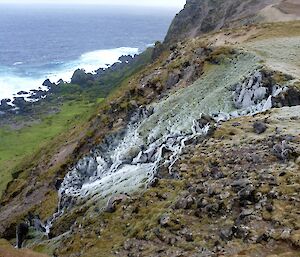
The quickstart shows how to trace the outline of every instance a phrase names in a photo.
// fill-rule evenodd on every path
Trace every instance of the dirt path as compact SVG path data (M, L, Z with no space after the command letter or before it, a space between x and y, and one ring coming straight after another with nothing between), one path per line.
M297 37L292 37L274 38L257 41L245 44L245 46L251 50L257 53L266 63L270 68L289 74L295 77L300 79L300 36L295 36Z

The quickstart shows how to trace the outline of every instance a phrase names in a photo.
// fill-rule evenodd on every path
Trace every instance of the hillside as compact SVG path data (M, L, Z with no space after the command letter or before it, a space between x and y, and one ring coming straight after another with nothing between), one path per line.
M178 14L177 14L170 27L165 39L165 44L170 44L188 38L192 38L213 31L217 31L221 29L238 27L244 25L248 25L257 23L286 21L299 19L300 5L298 1L292 0L263 0L259 1L253 0L223 0L219 1L203 0L188 0L183 10Z
M29 250L14 250L8 246L16 243L16 226L29 219L32 223L23 245L33 251L50 256L100 256L263 256L298 257L300 249L300 176L300 115L300 28L298 1L198 1L190 0L173 21L160 54L154 61L135 70L116 86L109 96L98 104L89 106L92 110L72 128L51 140L35 155L19 164L17 172L6 188L0 202L0 238L4 238L0 244L0 256L6 257L30 254Z

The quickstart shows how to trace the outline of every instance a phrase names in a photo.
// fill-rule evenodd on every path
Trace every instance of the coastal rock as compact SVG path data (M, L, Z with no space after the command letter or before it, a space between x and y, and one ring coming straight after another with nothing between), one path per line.
M28 92L24 91L20 91L16 94L19 95L25 95L30 94Z
M118 60L122 63L127 63L127 64L132 62L134 58L130 55L122 55Z
M7 104L11 102L11 100L9 99L2 99L0 102L0 111L5 112L11 110L13 107L14 106Z
M42 85L46 87L50 90L51 90L53 86L56 86L56 84L51 82L49 79L46 79L43 83Z
M19 108L20 112L21 112L25 111L25 107L26 107L28 103L26 102L24 97L14 97L14 99L12 103L18 108Z
M32 95L27 98L31 99L40 99L46 97L47 93L47 91L42 90L38 90L32 89L34 90L30 90L31 94Z
M89 73L86 73L85 70L81 69L77 69L73 74L71 79L71 83L74 84L76 84L81 86L88 85L86 84L90 81L93 81L93 75Z

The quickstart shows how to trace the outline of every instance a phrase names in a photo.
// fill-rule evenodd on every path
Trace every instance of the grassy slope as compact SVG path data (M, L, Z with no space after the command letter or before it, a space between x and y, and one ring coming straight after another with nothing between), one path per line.
M14 130L7 128L0 128L0 135L1 140L0 149L0 165L1 169L0 172L1 176L0 187L0 195L1 195L7 184L12 178L12 173L14 173L14 168L24 159L30 156L52 140L57 136L67 131L76 125L87 121L92 112L94 105L83 101L69 101L62 105L61 110L59 113L43 117L41 122L18 130Z
M109 237L108 241L113 244L115 244L115 243L112 239L111 241L112 234L114 235L114 233L110 233L112 232L110 231L108 231L108 239ZM141 216L142 224L146 219L147 221L147 215L141 214ZM113 217L109 217L112 218L112 224L115 224L115 221L119 219L113 219L117 217L113 216ZM117 90L114 95L116 97L117 93L118 94ZM122 232L122 231L118 231L118 233L115 233L119 235L120 232ZM100 248L101 250L101 247L104 247L102 246L107 244L102 244ZM124 239L123 237L121 241L120 245ZM109 252L110 249L105 249ZM91 241L90 237L88 240L89 241ZM111 246L109 245L106 247L109 248L108 246ZM97 240L96 237L95 239ZM1 145L0 147L2 147ZM2 156L1 154L0 156ZM99 241L98 243L100 243Z
M54 95L50 97L50 102L38 107L39 112L48 107L57 107L55 103L59 102L58 98L63 98L64 102L59 113L53 115L43 114L39 123L30 125L19 130L14 130L7 128L0 128L0 173L1 177L0 186L0 199L7 185L12 179L12 174L19 171L28 164L37 153L42 150L44 146L57 141L58 136L66 133L76 125L80 125L88 121L97 110L96 106L102 103L104 97L107 97L112 91L117 89L121 84L151 61L152 49L150 48L143 53L131 64L119 70L108 72L102 77L99 86L99 82L89 86L80 87L79 85L66 84L59 87L55 90ZM18 118L22 121L24 117ZM81 126L77 126L79 131ZM14 169L18 166L18 170Z
M86 217L78 219L84 223L78 233L74 232L71 239L67 237L61 242L65 249L60 249L61 256L69 256L73 252L84 252L83 256L113 256L112 252L120 250L124 242L129 238L140 238L148 240L155 239L155 237L150 229L157 226L159 217L170 206L170 202L174 202L174 197L185 188L183 185L173 185L174 181L161 181L158 189L148 189L145 193L141 193L140 197L131 202L124 209L119 208L115 214L97 214L94 221ZM253 38L253 41L268 38L280 35L285 31L289 24L284 24L279 28L272 24L262 28L261 31L255 31L258 38ZM198 221L193 220L192 226L199 225L207 234L205 220L203 224ZM196 48L200 46L201 39L193 42ZM168 199L164 201L160 196L167 192ZM43 251L44 245L39 245L36 250ZM221 153L223 149L223 143L218 141ZM210 151L214 153L216 145L212 144ZM229 133L230 142L234 134ZM152 196L158 194L158 200ZM149 256L153 251L149 249L150 253L144 256ZM188 156L187 162L189 165L190 156ZM114 97L118 94L122 92L115 92ZM168 210L173 213L173 208ZM190 214L184 217L186 220ZM195 249L193 243L191 243L193 249ZM298 30L296 29L295 33L298 34ZM239 139L244 139L241 135ZM259 251L264 251L264 249L259 249ZM134 210L137 205L137 211ZM97 231L101 234L99 237ZM231 126L231 122L227 123ZM171 189L172 185L175 188ZM245 143L246 145L251 141ZM196 46L198 42L199 46ZM48 245L45 247L48 249Z
M0 240L0 256L3 257L47 257L47 255L35 253L27 249L26 250L22 250L14 249L8 242L4 240Z

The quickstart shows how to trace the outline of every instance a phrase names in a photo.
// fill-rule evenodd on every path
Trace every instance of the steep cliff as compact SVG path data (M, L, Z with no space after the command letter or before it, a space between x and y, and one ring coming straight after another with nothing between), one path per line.
M173 42L177 42L188 38L198 36L205 33L218 30L223 28L234 27L265 21L276 21L294 19L299 15L300 6L299 2L291 0L188 0L184 8L175 18L172 23L165 39L165 43L169 44Z

